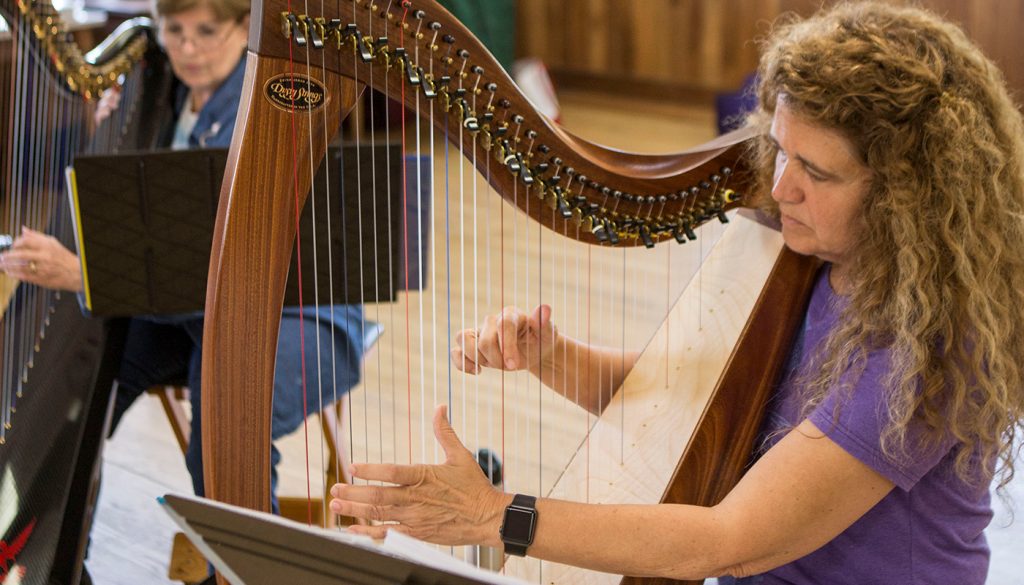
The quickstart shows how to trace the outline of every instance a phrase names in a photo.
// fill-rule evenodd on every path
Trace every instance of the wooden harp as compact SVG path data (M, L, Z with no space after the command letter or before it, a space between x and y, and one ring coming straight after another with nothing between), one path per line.
M314 8L267 0L253 5L245 88L219 208L210 269L203 354L203 433L207 496L229 503L262 510L269 509L269 427L275 353L284 287L296 232L296 214L305 202L312 176L292 169L316 167L363 85L371 86L413 111L429 101L436 109L433 126L472 135L485 155L470 159L494 190L533 221L537 228L600 249L673 246L697 238L695 230L705 222L722 219L749 200L749 178L741 157L747 133L735 133L679 155L639 155L605 148L576 137L538 114L484 47L453 16L433 2L343 0ZM711 505L720 500L742 475L753 447L764 407L798 323L788 316L802 314L815 264L783 250L780 237L748 220L738 220L732 249L717 264L716 295L742 291L745 301L705 307L729 315L730 334L717 335L724 345L680 356L666 337L693 317L685 317L689 301L680 300L641 360L658 366L638 366L593 428L622 429L625 418L656 421L628 404L635 393L646 396L645 409L677 405L676 400L650 400L651 389L675 396L683 392L691 434L666 440L665 429L650 436L678 446L668 466L657 473L665 481L632 478L658 501ZM528 567L520 571L509 564L508 570L560 583L616 580L620 577ZM700 392L688 388L687 375L665 368L666 361L698 355ZM570 468L550 493L562 497L586 499L573 489L593 483ZM710 317L695 315L698 326Z

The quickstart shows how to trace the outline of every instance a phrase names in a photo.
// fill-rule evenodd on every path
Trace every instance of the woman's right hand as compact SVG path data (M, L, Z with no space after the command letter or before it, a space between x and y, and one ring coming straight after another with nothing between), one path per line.
M451 351L451 359L456 368L469 374L478 374L485 368L513 371L529 368L538 371L541 363L551 355L558 335L556 326L551 322L551 306L539 305L529 316L522 310L512 306L507 307L500 313L488 316L479 328L462 330L455 335L455 345Z
M56 238L23 226L21 235L15 239L9 250L0 255L0 271L18 280L54 290L65 290L73 292L82 292L84 288L81 266L77 255L66 248Z
M94 113L94 122L97 127L112 114L119 106L121 95L121 90L119 86L113 86L103 92L96 109Z

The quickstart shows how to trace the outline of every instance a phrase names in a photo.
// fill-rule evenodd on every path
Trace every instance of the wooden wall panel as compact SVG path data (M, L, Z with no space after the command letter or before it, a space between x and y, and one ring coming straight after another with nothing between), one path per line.
M569 86L586 85L619 92L705 99L718 92L731 91L755 68L758 54L756 40L767 34L770 22L787 10L808 16L821 4L818 0L518 0L517 38L519 55L541 58L558 81ZM1024 0L918 0L922 4L961 24L1003 71L1012 90L1019 96L1024 95L1024 52L1018 49L1017 30L1024 21ZM888 0L899 4L915 0Z
M555 75L613 83L644 83L654 86L717 91L735 88L756 64L756 48L752 40L765 31L767 22L779 12L779 0L519 0L517 30L520 56L540 57Z
M924 4L938 13L961 25L967 33L1001 69L1019 104L1024 100L1024 52L1020 48L1020 29L1024 21L1024 0L974 0L967 2L960 0L926 0Z

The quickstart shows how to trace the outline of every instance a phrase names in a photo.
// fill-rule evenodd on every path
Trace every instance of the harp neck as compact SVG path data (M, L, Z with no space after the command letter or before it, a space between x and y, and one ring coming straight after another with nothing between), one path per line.
M666 155L649 155L619 151L586 141L564 130L536 110L490 53L462 24L436 2L425 0L408 10L396 1L383 10L364 1L341 1L324 14L300 14L291 10L287 0L266 0L254 4L250 35L251 50L259 55L287 60L294 54L309 54L317 66L367 84L412 108L418 103L433 103L442 114L433 120L438 127L467 130L506 169L489 177L496 191L509 200L513 191L528 192L547 205L525 206L525 196L516 204L545 226L560 230L565 221L584 226L579 238L590 243L651 246L664 239L690 240L694 228L710 219L723 219L723 212L742 204L749 179L741 160L743 142L751 136L751 130L741 130L692 150Z
M36 40L32 47L47 57L40 62L46 62L49 73L65 85L70 91L90 100L99 96L105 89L118 84L122 76L130 71L145 53L151 41L152 22L144 18L134 19L123 24L94 51L85 55L70 33L67 24L49 1L30 0L0 0L0 14L9 20L20 34L30 34Z

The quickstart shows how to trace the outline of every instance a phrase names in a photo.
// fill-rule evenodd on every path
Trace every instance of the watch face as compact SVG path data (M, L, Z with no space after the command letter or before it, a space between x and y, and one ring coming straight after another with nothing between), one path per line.
M531 544L536 513L534 510L510 508L506 512L505 522L502 527L501 534L503 541L524 544Z

